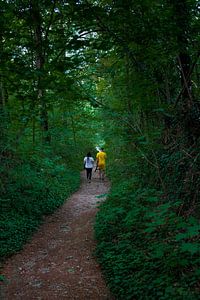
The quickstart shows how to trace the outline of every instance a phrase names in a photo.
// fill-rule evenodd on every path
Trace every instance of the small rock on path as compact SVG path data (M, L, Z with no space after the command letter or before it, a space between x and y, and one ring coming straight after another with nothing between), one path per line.
M97 198L97 196L108 192L109 188L109 184L107 180L102 182L98 178L97 172L95 173L91 183L86 183L85 174L82 172L82 183L80 189L70 197L65 204L52 215L47 217L44 223L34 235L29 243L25 245L23 250L6 261L2 272L6 279L5 283L1 283L1 291L0 298L3 300L47 300L66 299L70 300L75 299L100 300L113 299L108 289L102 276L101 270L93 255L95 248L95 244L93 228L94 220L98 207L98 203L106 198Z

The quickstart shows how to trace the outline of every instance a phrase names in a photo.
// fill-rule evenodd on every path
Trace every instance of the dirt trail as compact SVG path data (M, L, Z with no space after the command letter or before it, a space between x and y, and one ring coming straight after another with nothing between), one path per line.
M3 273L6 277L7 281L1 285L1 293L0 298L3 300L13 300L17 299L29 300L80 299L95 300L112 299L103 279L100 268L93 255L95 247L95 242L93 236L93 230L94 218L97 211L98 202L104 199L95 197L108 192L109 184L106 180L102 182L97 178L97 174L95 172L92 183L87 183L82 173L82 183L80 189L75 193L71 197L66 203L51 216L47 217L44 223L23 250L9 259L6 263L3 269Z

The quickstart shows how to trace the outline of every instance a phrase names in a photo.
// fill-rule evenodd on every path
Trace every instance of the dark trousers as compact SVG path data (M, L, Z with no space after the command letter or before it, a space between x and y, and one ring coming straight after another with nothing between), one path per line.
M92 172L92 168L86 168L87 179L91 180Z

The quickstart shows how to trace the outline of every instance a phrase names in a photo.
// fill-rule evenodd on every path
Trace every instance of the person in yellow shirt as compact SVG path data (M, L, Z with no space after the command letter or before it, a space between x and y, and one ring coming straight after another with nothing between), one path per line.
M106 159L107 157L106 152L105 154L103 147L97 154L96 156L97 164L99 171L99 178L103 180L104 180L105 174Z

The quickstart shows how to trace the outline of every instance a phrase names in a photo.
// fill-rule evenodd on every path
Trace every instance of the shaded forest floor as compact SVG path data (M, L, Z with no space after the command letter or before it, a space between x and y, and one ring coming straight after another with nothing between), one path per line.
M107 180L101 182L98 178L98 174L94 172L94 177L91 183L87 183L83 172L82 174L82 183L80 189L75 193L71 197L67 202L52 215L47 217L44 223L34 235L28 244L26 244L23 250L6 261L2 272L6 279L1 285L1 293L0 297L2 300L25 299L43 300L64 299L89 299L93 300L98 299L111 299L111 296L102 276L100 268L93 255L95 248L95 243L93 229L94 220L98 207L98 203L104 199L104 197L97 198L97 196L108 192L109 184Z

